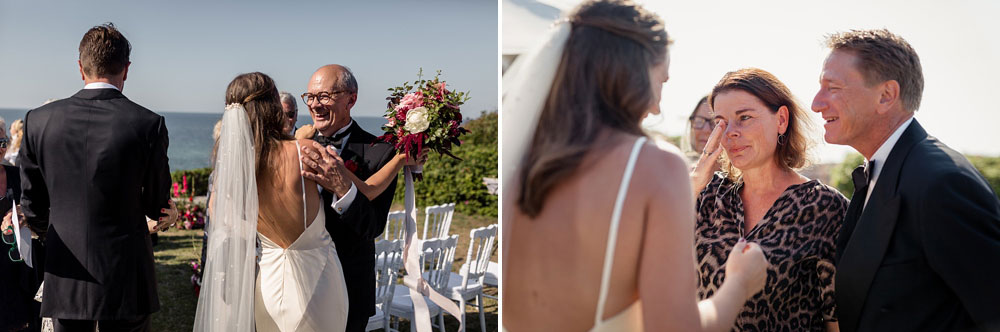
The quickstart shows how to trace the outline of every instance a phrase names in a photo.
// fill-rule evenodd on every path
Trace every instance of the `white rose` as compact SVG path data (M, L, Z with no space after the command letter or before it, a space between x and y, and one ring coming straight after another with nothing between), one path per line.
M419 107L408 111L406 115L406 121L404 129L411 133L419 133L425 131L429 126L428 115L426 107Z

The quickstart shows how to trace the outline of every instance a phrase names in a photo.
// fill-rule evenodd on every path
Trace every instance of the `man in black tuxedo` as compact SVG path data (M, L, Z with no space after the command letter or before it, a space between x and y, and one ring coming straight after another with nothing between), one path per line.
M168 205L170 181L167 153L168 137L163 117L127 99L121 92L128 73L130 43L111 23L89 29L80 43L78 64L86 87L69 98L53 102L28 112L25 118L24 137L18 162L21 167L23 212L28 226L45 239L44 295L41 310L42 316L53 317L55 331L93 331L98 323L101 331L149 331L151 314L159 309L151 243L145 217L159 220Z
M302 130L315 129L316 133L311 137L327 149L318 149L306 146L302 155L303 162L307 167L305 177L315 181L324 188L321 194L325 203L326 226L335 244L343 269L349 297L349 311L346 331L365 331L369 317L375 314L375 255L374 241L385 229L387 215L395 192L396 182L394 177L389 187L374 199L370 201L343 173L351 171L360 179L365 180L382 168L397 154L390 144L376 141L376 137L362 129L351 117L350 112L357 100L358 85L350 69L339 65L327 65L318 69L310 79L307 92L302 97L309 110L314 123L312 127L304 126L296 136L302 137Z
M899 36L883 29L846 32L832 35L827 42L832 51L825 61L821 78L821 87L811 107L825 119L825 141L835 144L849 145L866 157L866 163L854 171L855 190L837 242L837 268L835 282L837 311L840 331L947 331L1000 328L1000 285L997 281L1000 269L1000 202L990 186L965 157L926 132L912 116L919 106L923 87L923 78L919 58L911 46Z

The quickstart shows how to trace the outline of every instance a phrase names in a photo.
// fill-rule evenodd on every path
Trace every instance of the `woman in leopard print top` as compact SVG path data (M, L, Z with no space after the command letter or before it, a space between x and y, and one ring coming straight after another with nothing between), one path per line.
M770 264L765 289L747 301L734 326L734 331L822 331L836 328L834 289L836 239L849 201L837 191L815 180L810 180L794 171L806 165L806 152L811 145L807 135L808 120L805 111L796 103L789 90L769 72L751 68L728 73L715 87L709 100L717 125L692 177L696 198L695 240L699 281L698 296L705 299L718 291L724 279L726 255L741 238L760 244ZM723 171L712 175L710 171L721 156Z

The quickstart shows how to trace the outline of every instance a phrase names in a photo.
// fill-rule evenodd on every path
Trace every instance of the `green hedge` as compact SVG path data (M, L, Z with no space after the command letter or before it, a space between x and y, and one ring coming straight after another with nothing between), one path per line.
M864 162L864 157L855 153L848 156L845 161L839 164L831 170L831 185L837 189L848 198L852 197L854 188L851 176L853 169ZM986 179L995 192L1000 198L1000 157L972 156L966 156L970 161Z
M463 144L453 149L452 153L464 160L460 161L449 157L431 153L424 167L423 181L415 183L416 201L418 208L422 209L427 206L449 203L456 203L456 211L463 214L494 217L498 216L498 197L489 193L483 182L483 177L498 178L498 112L483 112L479 118L471 120L462 126L471 131L462 137ZM394 202L403 203L404 180L401 172L399 177Z

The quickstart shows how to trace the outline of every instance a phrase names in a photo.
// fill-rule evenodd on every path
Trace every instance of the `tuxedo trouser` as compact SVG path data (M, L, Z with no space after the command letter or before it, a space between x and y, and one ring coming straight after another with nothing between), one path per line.
M151 316L147 315L134 320L98 320L100 321L91 320L53 319L54 332L91 332L95 331L95 327L99 327L101 332L151 332Z

